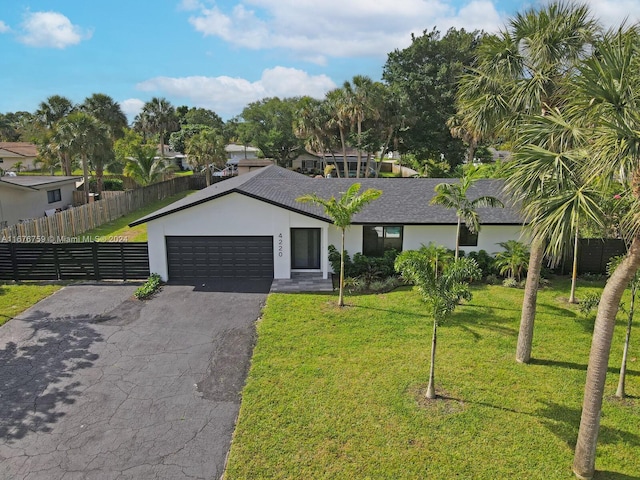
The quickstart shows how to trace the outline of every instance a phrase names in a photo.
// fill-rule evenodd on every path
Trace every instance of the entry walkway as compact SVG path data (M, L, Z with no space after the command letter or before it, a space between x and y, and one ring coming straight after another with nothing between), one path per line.
M323 279L321 273L309 272L294 272L291 279L274 279L271 286L271 292L287 292L291 293L296 292L329 292L333 291L332 281L331 278L327 279Z

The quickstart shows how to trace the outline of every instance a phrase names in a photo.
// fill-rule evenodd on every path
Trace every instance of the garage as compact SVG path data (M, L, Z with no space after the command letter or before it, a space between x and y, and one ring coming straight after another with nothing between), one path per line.
M176 281L194 279L217 278L264 278L273 279L274 275L273 252L273 236L166 236L166 244L168 271L169 280Z

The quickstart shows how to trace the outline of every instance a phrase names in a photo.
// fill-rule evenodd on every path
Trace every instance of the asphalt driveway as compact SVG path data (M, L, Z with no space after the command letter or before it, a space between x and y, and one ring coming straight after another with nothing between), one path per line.
M70 285L0 328L0 479L218 479L222 473L240 403L240 394L247 372L254 340L254 323L266 298L266 293L215 292L186 286L168 285L153 299L143 302L132 298L135 285Z

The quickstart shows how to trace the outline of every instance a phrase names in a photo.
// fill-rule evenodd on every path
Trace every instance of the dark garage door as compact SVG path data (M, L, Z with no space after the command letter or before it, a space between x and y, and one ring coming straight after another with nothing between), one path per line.
M166 241L168 265L168 275L170 280L180 280L206 278L273 278L273 236L167 236Z

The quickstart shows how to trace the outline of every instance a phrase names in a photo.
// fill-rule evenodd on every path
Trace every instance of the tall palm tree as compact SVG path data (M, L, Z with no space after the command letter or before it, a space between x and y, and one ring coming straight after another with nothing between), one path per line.
M418 250L404 251L396 258L395 269L401 273L404 278L415 284L424 300L429 306L430 313L434 318L431 349L429 381L426 395L428 399L436 399L435 384L435 364L438 326L450 316L462 299L471 300L471 293L468 282L481 277L481 271L474 259L466 258L446 261L441 247L435 247L431 245Z
M40 103L38 108L35 113L36 122L43 127L46 133L42 141L44 150L53 151L57 153L64 175L71 175L71 159L68 152L63 148L56 146L49 148L48 143L52 141L51 134L54 131L56 124L72 112L75 108L73 103L68 98L58 95L54 95L49 97L44 101Z
M109 96L101 93L96 93L86 98L80 108L83 111L93 116L106 126L110 142L108 149L93 157L93 161L95 169L98 193L101 193L103 189L103 178L106 165L115 158L113 150L113 145L116 140L124 136L124 130L127 126L127 119L125 115L122 111L120 105Z
M348 107L350 100L347 92L343 87L329 91L326 95L325 99L331 116L329 125L337 127L343 156L343 174L345 178L349 178L349 169L346 150L347 146L347 136L351 119Z
M159 153L162 158L164 155L164 145L168 133L179 130L179 124L175 109L171 103L166 98L160 97L155 97L145 103L140 113L136 118L134 122L134 128L145 133L157 135L159 144Z
M211 172L210 165L213 164L220 168L223 167L226 161L226 154L224 138L214 130L204 130L190 138L187 142L186 151L188 163L193 167L206 167L206 183L208 187L211 183Z
M67 116L57 123L55 137L57 142L72 156L79 156L82 161L84 184L85 200L88 204L89 198L89 159L94 156L102 154L102 151L109 147L110 141L106 127L94 117L84 112L74 112Z
M575 121L584 127L587 133L586 143L591 155L584 168L593 176L600 176L607 179L619 178L637 203L640 199L640 48L640 30L635 26L609 33L597 44L594 55L583 63L572 98L572 111ZM607 369L616 316L622 294L640 267L640 214L636 211L630 211L628 219L628 230L630 234L630 246L627 254L607 281L602 293L595 322L587 373L581 419L573 465L573 470L579 478L592 478L595 470L595 455Z
M334 224L341 232L341 262L340 275L339 298L338 306L344 306L344 268L345 246L345 231L351 225L353 215L359 212L367 205L382 195L382 190L368 189L360 194L361 183L353 183L339 199L332 197L328 199L321 198L315 194L309 194L298 197L296 201L304 203L311 203L322 207L327 215L332 219Z
M478 140L502 137L510 140L518 138L518 128L522 119L528 115L544 115L551 110L564 105L572 90L571 81L575 75L578 63L590 53L592 43L598 30L598 24L593 19L587 6L563 1L555 1L539 9L530 9L513 17L499 34L484 37L479 47L477 65L462 77L458 94L459 113L464 116L463 123ZM538 289L546 239L533 230L530 261L524 295L516 360L525 363L530 360L530 355ZM526 184L520 184L523 197L530 191L534 197L540 193Z
M475 170L469 169L463 176L458 183L441 183L435 186L436 195L432 199L430 203L434 205L441 205L447 208L456 210L457 223L455 247L455 261L459 256L459 252L461 228L463 222L471 233L477 233L480 229L480 223L479 216L476 209L482 207L504 207L503 203L495 197L489 196L482 196L472 200L467 195L470 188L477 179L474 176Z

